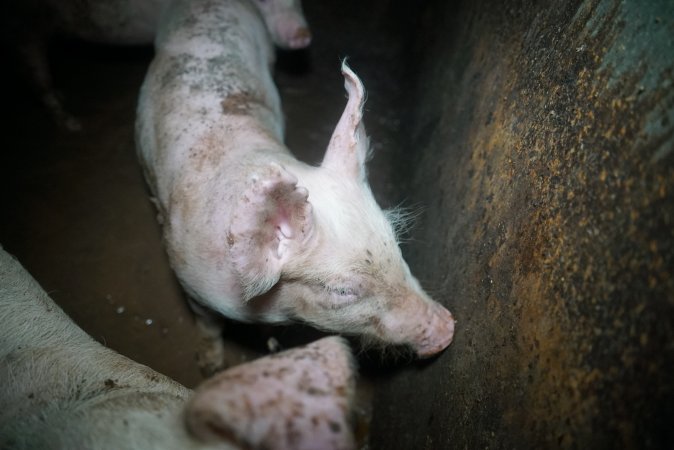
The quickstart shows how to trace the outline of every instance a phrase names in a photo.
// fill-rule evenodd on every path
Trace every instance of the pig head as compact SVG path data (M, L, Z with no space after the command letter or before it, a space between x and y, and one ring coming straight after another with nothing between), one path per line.
M362 82L344 62L342 69L349 98L320 167L310 167L289 161L271 165L251 177L249 187L233 213L230 227L226 231L230 257L240 281L244 299L257 316L271 321L300 320L325 330L366 335L384 343L410 345L420 357L429 357L451 344L455 323L449 311L428 296L411 273L401 254L394 229L395 218L380 209L369 188L365 163L368 157L368 141L362 121L364 91Z

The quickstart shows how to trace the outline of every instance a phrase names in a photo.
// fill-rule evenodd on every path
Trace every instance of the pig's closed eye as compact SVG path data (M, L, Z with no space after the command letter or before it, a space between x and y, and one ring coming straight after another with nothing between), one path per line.
M326 285L325 288L330 294L332 298L335 302L335 306L344 306L351 303L357 301L359 297L359 293L357 289L353 287L349 286L330 286Z
M335 294L341 296L357 296L356 292L353 288L347 287L339 287L337 288L333 288L332 291Z

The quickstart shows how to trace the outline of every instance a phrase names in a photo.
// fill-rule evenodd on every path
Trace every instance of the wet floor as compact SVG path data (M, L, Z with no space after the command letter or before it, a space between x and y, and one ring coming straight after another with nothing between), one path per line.
M67 109L82 121L83 131L75 133L59 130L36 101L24 79L16 75L5 94L4 145L0 159L1 200L0 243L21 262L77 324L103 344L192 388L202 380L195 361L197 334L183 294L168 265L161 239L161 234L135 154L133 133L137 94L152 55L151 48L110 48L63 41L52 46L50 55L55 81L61 92ZM399 197L392 176L392 161L399 150L396 146L404 89L401 84L403 39L397 13L387 1L374 2L366 11L354 2L305 2L305 11L315 36L310 51L280 55L276 76L286 114L287 144L301 159L318 164L346 100L339 68L340 59L348 55L352 68L361 76L369 93L365 121L376 153L370 164L370 176L376 196L385 207L398 203ZM226 335L231 346L229 360L233 364L265 353L267 340L273 336L284 348L297 342L297 332L288 329L231 324Z

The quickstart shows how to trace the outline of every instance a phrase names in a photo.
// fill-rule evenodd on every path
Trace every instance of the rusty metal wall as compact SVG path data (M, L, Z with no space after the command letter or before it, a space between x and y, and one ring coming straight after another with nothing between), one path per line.
M674 2L667 0L523 1L473 0L461 2L425 1L408 66L416 81L409 99L408 140L399 174L410 203L426 205L407 252L413 271L433 294L454 312L458 322L455 343L436 360L403 368L383 380L376 395L370 448L394 449L495 448L674 448L674 86Z

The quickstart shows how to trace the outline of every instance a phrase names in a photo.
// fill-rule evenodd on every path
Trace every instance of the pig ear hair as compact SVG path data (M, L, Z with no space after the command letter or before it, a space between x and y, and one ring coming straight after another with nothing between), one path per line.
M354 365L348 345L341 338L329 337L315 342L307 346L272 355L219 373L199 386L186 406L184 414L187 427L196 438L209 443L229 443L241 448L328 448L339 449L356 448L349 422L354 393Z
M348 102L332 136L322 163L322 167L326 167L341 173L347 176L365 181L367 176L365 163L370 158L369 143L362 120L363 114L363 106L365 102L365 92L362 82L347 64L346 59L342 62L341 70L345 80L345 88L348 93Z
M233 214L233 219L227 234L227 241L235 268L241 279L244 290L244 299L248 300L266 292L279 280L284 262L296 251L298 252L311 234L313 227L312 207L308 200L308 192L305 188L297 186L297 179L279 164L271 164L260 173L254 175Z

